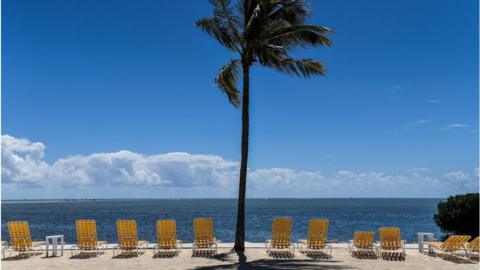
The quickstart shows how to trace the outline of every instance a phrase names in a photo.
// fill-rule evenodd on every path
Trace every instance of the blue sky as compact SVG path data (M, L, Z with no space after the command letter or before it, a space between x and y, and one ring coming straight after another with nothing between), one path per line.
M311 1L313 13L308 22L328 26L336 31L331 47L296 51L295 55L319 59L327 66L327 76L305 80L254 67L251 76L251 144L249 169L254 170L281 168L299 172L319 173L326 178L337 179L340 172L353 172L355 181L372 172L388 176L415 179L414 173L422 172L422 177L444 181L449 173L463 172L469 183L455 186L441 185L426 196L444 196L451 193L478 190L478 1L330 1ZM210 16L211 8L207 1L112 1L8 0L2 2L2 134L11 136L13 140L2 140L2 148L9 149L4 142L25 139L28 150L1 151L3 159L12 154L28 163L31 143L38 142L45 148L34 150L39 165L54 168L58 161L76 156L90 157L96 153L119 153L122 149L148 157L175 152L185 152L193 156L208 155L235 162L240 158L240 111L233 108L213 84L213 79L221 66L234 56L192 25L197 19ZM44 176L26 173L20 175L4 161L2 171L5 194L11 189L20 197L36 196L39 187L53 192ZM415 186L396 192L394 188L365 193L354 190L326 192L323 196L411 196ZM89 196L88 182L83 193L73 193L66 188L58 192L65 196ZM94 194L101 197L125 196L130 194L126 190ZM137 196L178 196L160 187L162 192L153 194L139 192ZM168 167L155 172L164 180L176 182L178 176L163 176ZM259 188L255 196L270 196L268 190ZM299 189L292 196L314 196ZM282 175L285 182L293 181L294 177ZM111 169L117 173L127 164ZM88 173L90 180L103 182ZM222 195L235 196L232 190ZM75 163L72 167L88 166ZM209 196L205 191L198 196Z

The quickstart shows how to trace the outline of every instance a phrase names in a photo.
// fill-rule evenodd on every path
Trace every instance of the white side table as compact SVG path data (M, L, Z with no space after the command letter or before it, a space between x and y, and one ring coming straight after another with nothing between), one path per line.
M57 256L58 245L60 242L61 246L61 256L63 256L64 248L64 236L62 235L53 235L51 236L47 236L46 239L46 257L50 256L49 255L49 247L51 244L52 248L52 256Z
M423 232L418 232L418 248L419 252L423 253L424 251L424 247L425 237L427 237L427 241L433 241L433 233Z

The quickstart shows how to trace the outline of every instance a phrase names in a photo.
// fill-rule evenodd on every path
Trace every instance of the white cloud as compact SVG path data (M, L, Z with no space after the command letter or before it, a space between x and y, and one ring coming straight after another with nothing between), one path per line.
M475 183L472 181L472 177L469 174L462 171L453 171L451 172L450 172L443 174L443 177L447 179L453 183L451 184L457 185L461 185L467 187L474 186L471 184ZM478 181L476 178L474 181Z
M148 197L233 197L237 193L239 162L231 161L215 155L197 155L186 153L171 153L152 155L144 155L127 151L122 151L111 153L96 153L89 155L78 155L58 160L49 165L44 159L46 147L41 143L34 143L24 139L19 139L6 135L2 135L2 174L3 192L11 197L22 198L43 195L50 197ZM325 174L319 171L307 171L284 168L261 168L249 170L248 189L248 196L255 197L341 197L350 196L361 197L396 196L442 196L457 192L470 191L479 185L477 179L462 171L447 172L440 177L426 176L423 170L418 170L402 175L390 175L380 172L356 172L348 170L342 170L332 174Z
M415 121L415 124L420 125L424 125L431 122L431 120L429 119L422 119Z
M449 124L444 126L444 128L450 129L453 128L466 128L470 126L466 124L457 123L453 123L455 124Z
M4 134L1 141L2 151L2 183L22 183L39 184L43 179L49 169L48 164L43 160L45 147L42 143L33 143L26 139L18 139Z
M426 99L425 102L433 104L437 104L441 102L440 101L435 99Z

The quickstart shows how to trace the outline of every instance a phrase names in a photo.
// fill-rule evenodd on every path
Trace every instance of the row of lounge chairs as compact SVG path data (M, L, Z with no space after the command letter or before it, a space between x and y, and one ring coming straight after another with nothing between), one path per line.
M9 248L6 244L6 242L2 242L2 256L5 257L5 250L15 251L24 254L36 254L47 242L34 242L31 237L29 227L27 221L10 221L7 225L11 240ZM148 241L138 240L137 225L135 220L119 220L116 222L118 241L118 245L113 247L113 255L115 256L121 253L132 254L136 255L143 254L148 247ZM99 240L97 237L96 220L76 220L76 226L77 244L71 247L72 256L76 255L83 252L93 252L95 255L104 253L104 250L108 248L108 242ZM172 250L179 253L182 247L182 241L178 240L176 234L176 224L175 220L157 220L156 224L157 242L153 250L155 255L161 250ZM194 221L194 229L195 239L192 247L194 251L205 250L211 251L216 254L217 250L217 241L214 235L213 220L210 218L196 218Z
M400 239L400 229L395 227L383 227L379 229L380 235L380 244L377 246L374 245L374 232L370 231L359 231L355 232L354 239L349 242L349 249L352 254L358 251L374 251L380 258L384 252L389 252L393 250L401 250L403 255L405 255L405 241ZM428 252L437 256L442 256L447 255L456 256L460 255L465 256L470 259L473 254L480 255L480 250L479 246L480 242L480 237L476 237L473 241L468 242L471 238L471 236L463 235L450 235L444 242L436 241L424 242L428 247Z
M380 241L379 245L375 245L374 238L374 232L368 231L357 231L354 235L354 239L349 242L348 249L353 256L360 251L370 251L377 257L381 257L386 253L396 252L400 256L405 257L405 241L401 240L400 229L396 227L383 227L379 229L380 235ZM308 256L321 257L331 257L332 250L332 246L328 244L327 236L329 225L329 220L325 219L313 219L309 221L308 228L307 239L299 240L297 245L301 252ZM292 220L289 218L274 218L272 224L272 239L266 242L267 253L272 253L278 251L286 250L290 252L292 257L294 254L295 246L291 243L290 238L292 226Z
M405 241L401 240L400 229L396 227L383 227L379 229L380 239L379 245L374 242L375 234L371 231L357 231L347 247L353 256L358 252L365 251L373 252L377 257L381 257L385 254L395 253L405 258ZM299 240L297 246L301 252L308 256L319 254L331 257L332 246L328 244L327 239L329 220L325 219L311 219L308 225L307 239ZM113 256L125 253L137 256L144 253L148 246L148 242L138 239L136 220L117 220L118 245L113 248ZM108 243L97 239L96 220L76 220L76 226L77 244L71 248L72 256L85 252L92 252L96 255L103 253L108 247ZM272 222L272 238L266 241L266 250L269 255L273 255L277 252L286 252L293 258L296 246L291 241L292 222L291 218L274 218ZM459 252L464 252L469 259L472 253L479 253L479 236L469 243L470 236L463 236L453 235L443 242L426 242L429 250L435 254L446 254L455 255ZM37 253L39 249L45 242L32 242L27 221L9 221L8 226L11 241L9 250L21 253ZM194 253L204 251L216 254L219 241L215 238L213 220L209 218L195 218L194 223L194 241L192 247ZM157 242L152 250L154 255L166 250L173 251L178 254L182 247L182 241L177 239L175 220L158 220L156 224ZM5 258L6 241L2 245L2 254Z

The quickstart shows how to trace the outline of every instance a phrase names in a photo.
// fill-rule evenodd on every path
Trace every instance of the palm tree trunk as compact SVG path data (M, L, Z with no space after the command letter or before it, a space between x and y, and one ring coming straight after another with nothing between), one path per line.
M241 158L239 182L238 204L237 213L236 236L235 241L234 250L238 252L243 252L245 249L244 243L245 239L245 200L246 192L247 170L248 153L249 135L249 65L244 63L243 64L243 86L242 109L242 127L241 150Z

